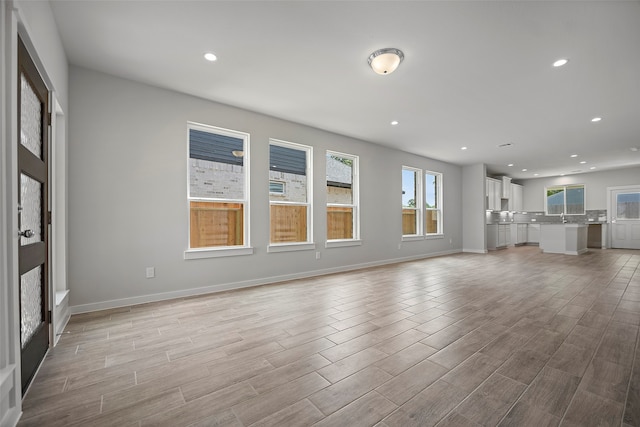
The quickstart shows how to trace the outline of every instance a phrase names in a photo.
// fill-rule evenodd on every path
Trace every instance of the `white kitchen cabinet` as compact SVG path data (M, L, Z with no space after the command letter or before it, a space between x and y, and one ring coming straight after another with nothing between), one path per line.
M515 246L518 245L525 245L528 240L528 224L517 224L513 223L511 226L511 244Z
M512 178L505 176L502 177L501 188L501 198L506 199L510 199L512 195L512 189L511 182Z
M487 227L487 249L492 250L503 248L507 247L511 241L511 224L488 224Z
M502 190L500 181L492 178L486 178L487 210L501 210L501 192Z
M528 228L527 233L528 233L527 240L528 243L539 244L540 240L540 224L528 224Z
M511 184L511 196L509 199L509 211L522 212L523 208L523 186L516 184Z

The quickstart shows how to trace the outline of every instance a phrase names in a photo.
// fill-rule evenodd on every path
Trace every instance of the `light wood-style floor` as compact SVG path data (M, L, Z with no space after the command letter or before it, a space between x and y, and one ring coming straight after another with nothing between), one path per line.
M22 426L431 426L640 426L640 357L637 346L640 321L640 251L592 250L583 256L543 255L537 247L518 247L484 255L461 254L235 291L73 316L57 347L49 354L23 404Z

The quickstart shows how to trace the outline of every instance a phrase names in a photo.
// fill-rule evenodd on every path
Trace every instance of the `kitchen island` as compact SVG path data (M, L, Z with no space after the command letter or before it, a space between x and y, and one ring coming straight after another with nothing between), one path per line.
M564 223L558 224L541 224L540 235L540 247L544 253L556 253L570 255L579 255L587 252L588 230L588 224Z

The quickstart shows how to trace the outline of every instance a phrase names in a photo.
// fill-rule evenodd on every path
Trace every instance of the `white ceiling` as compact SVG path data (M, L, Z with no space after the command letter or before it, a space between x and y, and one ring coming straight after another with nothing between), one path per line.
M252 1L144 1L52 0L52 7L69 60L72 64L294 121L459 165L486 163L490 171L520 179L574 173L640 165L640 151L632 152L630 147L640 147L640 1ZM376 49L394 47L403 50L406 58L394 74L378 76L367 65L367 56ZM551 64L562 56L571 60L565 67L555 69ZM214 51L220 59L214 63L203 60L204 52ZM596 115L604 118L598 124L590 121ZM509 148L497 148L504 143L514 144Z

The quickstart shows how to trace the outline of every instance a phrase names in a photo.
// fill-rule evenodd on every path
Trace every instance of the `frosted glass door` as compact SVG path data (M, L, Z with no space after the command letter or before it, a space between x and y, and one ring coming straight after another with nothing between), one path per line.
M48 205L47 191L48 185L48 91L20 39L18 52L19 72L18 88L19 136L18 150L19 188L18 224L20 233L19 242L19 267L20 323L22 391L24 393L38 368L49 346L48 273L48 235L47 231Z

